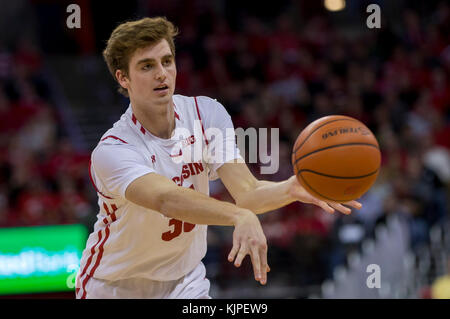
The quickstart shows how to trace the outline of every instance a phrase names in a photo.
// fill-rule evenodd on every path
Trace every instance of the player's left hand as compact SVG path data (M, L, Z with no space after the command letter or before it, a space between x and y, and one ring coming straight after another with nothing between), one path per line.
M288 179L289 187L289 193L292 197L301 202L316 205L320 207L329 213L334 213L335 210L347 215L351 213L351 208L344 206L345 205L358 209L362 208L362 204L354 200L343 203L343 204L331 201L324 201L316 198L306 191L301 185L298 181L295 175Z

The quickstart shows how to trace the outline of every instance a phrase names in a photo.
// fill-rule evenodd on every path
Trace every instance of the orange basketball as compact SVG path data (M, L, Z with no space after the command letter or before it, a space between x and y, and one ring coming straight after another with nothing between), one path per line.
M357 199L367 192L374 183L379 173L381 158L378 142L373 134L362 122L347 116L334 115L320 118L307 126L298 137L293 148L292 161L295 175L302 186L311 194L320 199L328 201L343 202Z

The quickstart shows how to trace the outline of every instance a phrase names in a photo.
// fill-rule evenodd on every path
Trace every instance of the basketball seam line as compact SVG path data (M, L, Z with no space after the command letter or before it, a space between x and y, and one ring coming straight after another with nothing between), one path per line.
M348 121L352 121L357 122L356 120L350 119L337 119L325 123L321 125L312 131L305 139L294 151L294 153L297 152L297 151L317 130L326 125L334 122L346 120Z
M297 172L297 175L302 173L303 172L310 172L319 175L332 178L341 179L356 179L368 177L375 174L380 170L378 169L368 174L359 176L335 176L322 173L318 172L308 169L302 169Z
M333 199L326 196L320 193L313 188L309 184L304 177L300 174L300 176L304 182L312 191L326 199L336 202L344 202L352 200L353 199Z
M302 159L303 159L311 155L312 154L328 149L338 147L346 146L363 145L374 147L378 149L380 149L376 145L368 143L345 143L347 144L343 144L333 145L319 149L316 150L304 155L303 156L296 159L294 163L295 164Z

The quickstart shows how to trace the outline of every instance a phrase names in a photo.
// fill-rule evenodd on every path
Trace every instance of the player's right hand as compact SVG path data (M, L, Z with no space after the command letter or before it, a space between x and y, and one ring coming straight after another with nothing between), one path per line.
M239 267L246 255L250 255L254 272L255 280L260 282L261 284L265 285L267 281L267 273L270 269L267 263L267 249L268 251L267 241L258 218L254 213L246 209L243 214L236 221L233 236L233 246L228 257L228 261L233 262L236 267Z

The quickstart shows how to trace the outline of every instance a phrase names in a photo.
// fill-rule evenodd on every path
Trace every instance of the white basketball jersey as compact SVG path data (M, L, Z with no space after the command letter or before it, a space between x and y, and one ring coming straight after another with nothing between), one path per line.
M163 139L155 136L143 128L134 115L130 106L117 122L105 133L92 153L90 167L91 180L98 194L99 213L93 231L90 235L82 255L81 264L76 283L77 292L83 294L83 290L90 277L111 281L130 278L143 278L161 281L176 280L193 270L205 255L207 246L207 225L196 225L166 217L160 213L133 203L125 199L125 192L129 184L137 178L153 172L167 177L182 187L189 187L209 196L209 180L217 178L216 170L225 162L240 157L235 141L233 124L229 115L221 104L208 97L188 97L174 94L175 134L169 139ZM214 137L207 131L212 128L224 133ZM222 161L212 161L209 154L218 154Z

